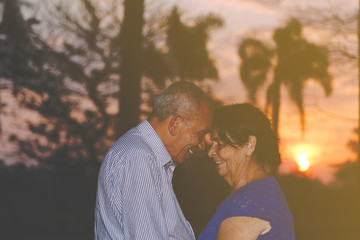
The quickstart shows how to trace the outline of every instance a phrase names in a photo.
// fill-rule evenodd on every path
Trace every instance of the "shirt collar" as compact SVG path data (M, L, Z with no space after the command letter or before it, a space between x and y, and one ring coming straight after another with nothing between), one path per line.
M158 160L162 167L168 164L176 166L172 159L163 142L159 136L148 121L144 120L138 124L136 128L140 131L147 142L152 149Z

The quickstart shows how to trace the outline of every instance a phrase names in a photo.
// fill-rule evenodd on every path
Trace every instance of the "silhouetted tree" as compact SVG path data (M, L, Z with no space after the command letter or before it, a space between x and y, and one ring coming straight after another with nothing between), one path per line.
M40 28L44 34L40 36L35 33L33 25L40 22L36 18L23 19L16 1L6 0L3 11L3 18L1 22L1 51L4 57L0 61L0 76L10 80L13 85L14 94L22 106L33 110L42 116L37 123L29 123L29 130L33 133L32 137L11 136L11 140L18 143L22 152L28 156L43 162L52 162L60 165L75 162L97 167L109 147L118 135L137 123L140 119L140 104L143 100L140 95L144 91L152 91L140 87L140 81L144 76L161 89L165 84L165 79L172 75L178 76L165 61L168 53L165 48L161 51L157 50L154 34L159 27L152 23L143 27L144 1L124 1L124 19L119 15L121 6L114 1L112 8L103 8L91 0L83 0L71 3L59 2L55 5L46 5L50 17L41 19ZM220 23L219 19L210 16L199 19L189 38L194 37L201 54L193 54L199 62L195 62L201 69L192 75L192 79L201 80L206 77L217 76L213 61L209 59L206 47L209 28ZM75 7L77 11L69 11ZM159 31L164 37L164 32Z
M17 141L22 151L30 157L44 162L55 161L69 164L73 161L80 163L88 162L95 167L103 157L111 142L116 135L112 130L119 112L114 113L109 110L119 97L119 84L121 71L129 71L128 67L120 69L123 63L128 62L122 58L124 50L122 38L129 33L120 30L122 25L116 23L120 21L114 8L105 13L95 7L91 0L82 0L76 15L71 14L66 5L56 5L55 10L50 8L52 19L45 23L56 29L47 40L57 39L58 43L51 48L33 32L31 25L36 19L24 20L15 1L5 1L3 18L1 22L1 44L0 51L2 52L0 76L9 79L13 85L13 92L23 106L38 112L43 117L40 123L28 125L34 136L33 140L12 136L12 141ZM141 51L143 51L145 75L153 78L158 82L164 81L166 66L151 40L145 41L141 34ZM124 95L135 90L131 85L125 85ZM135 65L132 69L142 75L144 70L137 69ZM139 106L129 103L130 107L138 111ZM132 52L127 53L131 60ZM140 120L138 115L134 123ZM112 21L107 21L111 17ZM140 98L140 88L138 94Z
M246 85L249 90L249 95L254 96L259 85L264 82L264 76L266 76L266 72L269 68L272 56L274 56L276 61L274 68L273 80L267 90L267 111L271 107L273 128L278 136L278 132L281 94L281 85L287 87L290 97L296 105L299 111L302 132L304 135L305 123L305 115L303 103L303 88L307 80L315 80L321 85L327 97L332 91L331 81L333 81L328 72L329 63L325 49L309 42L302 36L302 26L298 20L293 19L288 22L286 27L276 29L274 33L273 38L276 44L275 55L268 54L272 51L265 48L258 40L248 39L240 44L240 51L245 52L246 50L255 52L252 57L253 64L249 64L249 59L242 57L245 61L241 66L241 76L245 76Z
M330 94L332 90L331 84L332 80L328 72L329 63L325 49L308 42L302 37L302 27L299 21L295 19L291 19L285 28L280 28L276 30L273 37L277 47L276 51L278 59L277 65L275 69L273 82L269 87L267 94L267 104L272 107L272 119L274 131L278 134L280 103L280 88L283 83L288 89L289 95L298 108L300 115L302 134L304 134L305 122L305 116L303 102L303 90L305 82L311 79L316 81L321 85L325 92L326 96Z
M348 142L347 146L351 151L354 154L355 158L353 159L349 159L345 163L337 165L336 167L337 167L336 177L339 183L344 187L352 188L353 194L357 193L357 197L358 197L360 201L360 192L359 171L359 166L360 162L356 161L359 154L358 141L359 143L359 129L354 129L353 132L353 136Z
M274 52L266 46L261 41L254 39L248 39L244 39L240 44L238 50L238 55L240 56L241 60L239 71L241 79L248 91L248 98L252 104L256 104L256 93L259 88L264 84L267 78L267 74L271 67L271 59Z
M316 31L318 30L325 31L330 34L326 37L322 37L322 39L331 54L332 63L340 66L341 71L343 71L343 64L351 64L352 69L360 69L360 16L360 1L352 2L358 5L354 8L349 4L344 5L342 1L323 1L322 4L310 4L311 1L308 1L309 5L303 2L295 7L292 6L288 11L293 17L300 19L307 26L309 26ZM271 8L278 8L280 4L284 2L284 0L254 0L257 2ZM358 100L360 103L360 71L358 71L358 87L359 89ZM360 104L358 110L358 127L360 127ZM352 38L355 34L358 38ZM360 148L360 141L358 144L358 148ZM358 156L359 161L360 161L360 157Z
M87 162L97 166L99 155L98 150L104 145L100 139L104 134L109 124L109 117L106 112L106 94L102 96L98 91L99 85L112 71L111 61L102 59L101 50L94 42L99 30L98 22L94 13L94 9L86 0L84 3L88 13L91 25L89 28L79 26L78 33L83 36L84 44L92 51L86 51L81 47L76 47L65 42L63 52L58 52L50 48L47 44L34 34L29 23L24 20L15 1L5 1L2 23L2 34L6 36L5 41L9 50L5 52L1 76L10 79L13 84L14 95L18 98L22 105L41 114L43 118L40 123L34 124L29 123L29 130L37 136L32 140L12 137L13 141L17 140L22 151L30 157L44 162L57 161L67 164L73 161L80 163ZM81 66L90 63L77 60L87 58L85 57L103 60L105 70L101 72L94 67L92 69ZM79 107L81 101L89 100L96 110L83 109ZM75 114L81 114L87 119L86 123Z
M336 180L326 186L319 181L310 179L304 176L300 177L293 175L280 175L278 179L284 191L291 211L294 218L296 239L300 240L321 239L352 239L354 240L358 238L358 227L360 223L360 208L359 204L360 198L360 192L358 178L358 161L352 159L349 161L335 166L337 169ZM355 129L353 137L349 142L348 147L354 150L354 156L357 156L357 151L358 133Z
M181 22L180 15L176 7L171 11L171 14L168 19L167 39L167 43L169 50L169 57L170 65L173 71L173 75L179 77L180 80L196 80L200 81L206 78L217 79L218 75L214 62L210 57L207 48L207 43L209 36L209 32L211 28L217 28L223 25L222 19L214 15L210 15L196 19L194 26L189 26Z
M124 17L120 35L121 55L120 76L120 90L119 105L120 109L119 114L119 119L117 126L119 130L117 136L121 135L136 124L139 120L140 116L140 105L141 101L140 96L140 86L143 70L143 54L142 47L143 37L142 33L144 22L143 18L144 10L144 0L124 0Z
M21 16L17 0L12 1L4 0L0 2L3 6L0 27L0 56L1 54L0 63L0 77L13 79L13 91L16 95L22 85L28 86L32 86L35 84L33 71L36 71L37 65L43 54L39 55L41 47L37 46L39 42L33 34L29 31L31 24L31 18L27 23ZM0 99L0 116L1 116L3 107L5 106ZM0 94L3 89L9 88L5 84L0 85ZM34 66L34 70L30 68L28 61ZM1 133L1 123L0 121L0 135Z

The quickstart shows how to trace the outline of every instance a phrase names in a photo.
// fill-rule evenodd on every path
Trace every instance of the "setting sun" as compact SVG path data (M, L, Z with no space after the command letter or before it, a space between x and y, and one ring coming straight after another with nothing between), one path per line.
M300 143L293 146L290 151L291 151L292 159L296 162L298 171L303 172L308 171L308 170L310 166L317 157L316 158L317 155L316 146L315 146L311 144L304 143Z
M296 158L297 158L297 163L299 166L299 171L303 172L304 171L305 171L309 168L310 164L310 162L309 162L307 154L303 153L299 153Z

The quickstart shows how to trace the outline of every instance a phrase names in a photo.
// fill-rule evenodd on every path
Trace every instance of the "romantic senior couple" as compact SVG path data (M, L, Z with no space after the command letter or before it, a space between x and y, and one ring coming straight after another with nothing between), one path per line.
M280 163L280 157L277 140L271 128L270 122L262 112L250 104L238 104L220 107L214 111L210 97L192 83L183 81L174 83L163 92L155 101L151 115L118 139L108 152L102 164L99 175L95 212L95 240L118 239L152 239L157 240L180 239L195 239L192 227L184 216L174 193L172 185L172 177L175 166L198 150L204 150L207 143L210 147L208 154L216 164L218 172L231 186L231 194L224 200L198 238L202 240L218 239L275 240L294 240L293 220L284 195L278 183L268 170L272 163Z

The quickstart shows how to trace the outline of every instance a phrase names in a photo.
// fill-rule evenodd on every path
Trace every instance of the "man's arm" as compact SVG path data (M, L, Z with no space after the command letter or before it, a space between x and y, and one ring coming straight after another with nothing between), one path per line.
M125 161L116 161L116 165L112 160L102 170L99 179L98 200L103 206L100 212L102 221L107 233L111 239L168 239L168 234L165 220L161 204L160 191L160 177L151 155L145 153L143 154L137 152L137 154L128 153Z
M124 232L128 233L131 239L169 239L167 227L161 201L161 175L155 161L154 157L148 154L148 155L140 157L139 155L133 158L126 173L126 179L124 182L123 203L123 212Z

